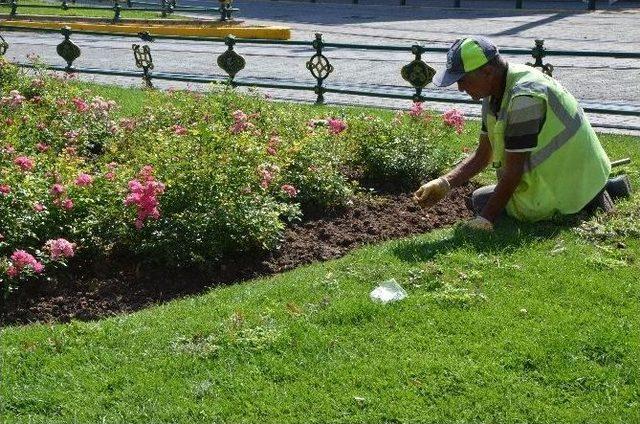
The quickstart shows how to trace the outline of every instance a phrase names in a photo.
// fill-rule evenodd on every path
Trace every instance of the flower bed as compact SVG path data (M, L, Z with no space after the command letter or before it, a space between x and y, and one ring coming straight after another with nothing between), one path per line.
M209 267L226 257L274 249L282 239L286 224L300 218L303 212L317 212L342 207L360 190L362 182L413 188L422 180L436 175L461 156L455 140L462 127L462 117L452 112L441 118L423 110L419 104L389 120L356 112L274 104L257 95L245 96L224 87L213 87L210 94L188 92L150 93L150 101L139 116L119 116L117 102L104 100L65 80L41 74L29 78L5 61L0 64L0 173L0 279L5 294L20 287L25 279L56 279L62 267L101 261L113 255L130 257L132 261L161 264L171 267Z

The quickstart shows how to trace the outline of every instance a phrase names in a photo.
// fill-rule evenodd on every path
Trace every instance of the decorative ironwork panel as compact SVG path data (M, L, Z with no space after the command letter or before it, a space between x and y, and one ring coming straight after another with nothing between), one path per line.
M433 68L426 64L421 58L422 53L426 51L425 47L417 44L414 44L411 49L412 54L414 54L415 59L401 68L401 77L408 82L414 87L415 91L412 99L416 102L423 102L422 89L431 82L436 72Z
M316 79L320 79L323 80L327 78L329 74L333 72L334 68L329 61L322 53L317 53L312 56L310 60L306 62L306 67Z
M316 103L320 104L324 102L324 97L323 95L326 90L323 86L323 81L333 72L334 68L326 57L322 53L324 45L321 33L316 33L312 45L317 52L306 63L306 67L311 73L316 80L316 86L314 87L314 91L317 96Z
M6 52L8 49L9 45L1 35L0 36L0 56L4 56Z
M147 69L153 69L154 67L153 61L150 49L148 45L141 46L137 44L133 44L132 47L134 54L135 61L138 68Z
M230 19L231 17L231 0L219 0L219 5L218 10L220 14L220 21L226 21Z
M113 7L114 13L113 22L116 22L120 20L121 11L122 9L118 2L118 0L115 0L115 3Z
M143 80L147 87L153 88L150 71L154 68L153 60L152 58L150 49L148 45L141 46L137 44L132 44L132 49L134 53L135 62L137 67L143 69Z
M411 84L415 88L423 88L431 82L436 73L435 69L426 64L424 61L416 59L401 68L401 75L403 79Z
M69 38L71 34L71 29L68 27L64 27L60 30L66 39L58 45L56 50L59 55L67 62L67 70L71 68L73 63L81 54L80 48L72 42Z
M218 66L224 70L229 76L232 81L237 73L244 69L246 63L244 58L233 50L233 47L235 43L235 36L227 36L225 39L225 43L229 48L217 58L217 62Z
M544 40L538 38L535 42L535 46L532 50L532 55L535 60L536 61L532 63L527 61L526 65L533 67L539 67L543 73L549 76L554 76L552 75L554 67L550 63L544 64L542 60L546 54L546 50L544 46Z
M172 14L176 6L176 1L174 0L162 0L161 3L162 17L166 17L168 14Z

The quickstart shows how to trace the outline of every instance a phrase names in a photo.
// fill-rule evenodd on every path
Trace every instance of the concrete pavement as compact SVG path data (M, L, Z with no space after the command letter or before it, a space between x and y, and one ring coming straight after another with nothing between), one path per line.
M452 9L439 0L407 0L408 6L340 3L316 3L275 1L237 0L235 5L240 8L239 18L256 25L286 25L292 29L292 39L311 41L317 31L323 33L326 42L409 46L417 41L428 46L447 47L454 39L470 34L482 34L490 37L502 48L532 48L536 38L543 38L549 50L637 51L640 41L640 3L622 0L603 10L588 13L581 10L585 5L580 2L525 2L525 10L515 10L513 1L496 1L462 0L462 6L473 4L473 8ZM554 75L578 98L586 101L631 103L640 106L640 59L621 59L561 57L549 56L545 61L555 65ZM410 53L331 48L324 51L335 69L325 82L325 86L386 88L391 91L412 92L400 76L400 68L413 59ZM315 83L305 65L314 50L303 46L275 46L242 44L236 46L236 51L245 57L247 66L236 78L256 78L282 82L303 82L311 86ZM222 44L191 42L157 41L151 45L156 71L183 72L223 76L223 72L215 65L215 58L225 50ZM134 70L130 39L102 38L74 35L73 39L82 49L83 54L76 65ZM40 54L47 63L63 63L55 53L55 45L61 41L61 36L8 33L2 33L11 45L6 55L24 61L25 54L32 52ZM327 94L325 98L328 103L363 104L395 108L407 108L409 102L395 100ZM640 117L589 116L598 125L611 126L640 127ZM286 90L270 90L278 98L313 101L316 96L311 92L294 92ZM444 66L444 53L428 53L422 58L437 70ZM122 84L140 84L130 79L97 77L98 81L110 81ZM210 0L183 0L183 4L210 5ZM519 62L531 61L531 57L507 56L508 60ZM477 106L464 106L463 110L471 114L478 114ZM435 108L444 109L452 105L433 104ZM598 2L598 8L607 7L608 3Z

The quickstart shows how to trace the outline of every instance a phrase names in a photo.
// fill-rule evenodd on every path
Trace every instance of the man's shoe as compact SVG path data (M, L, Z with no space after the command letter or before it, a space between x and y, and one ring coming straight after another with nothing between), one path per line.
M627 198L631 195L632 191L628 175L624 174L619 176L609 179L605 185L605 189L613 200L620 198Z

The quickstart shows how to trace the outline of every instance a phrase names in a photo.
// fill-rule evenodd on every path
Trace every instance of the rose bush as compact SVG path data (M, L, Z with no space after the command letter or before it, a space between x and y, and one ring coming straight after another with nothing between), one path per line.
M279 106L257 95L248 95L215 85L207 95L185 91L149 92L144 110L134 116L123 116L115 101L104 99L63 78L50 77L41 71L30 77L0 59L0 132L0 259L0 275L5 292L23 278L54 276L57 268L68 260L81 261L118 251L139 260L154 261L169 266L208 265L225 256L275 248L288 221L300 218L301 210L334 208L345 204L358 188L350 168L362 169L367 178L410 186L437 173L458 156L454 149L435 149L435 141L454 137L464 121L456 113L439 122L420 106L392 121L342 110L318 110L300 105Z

